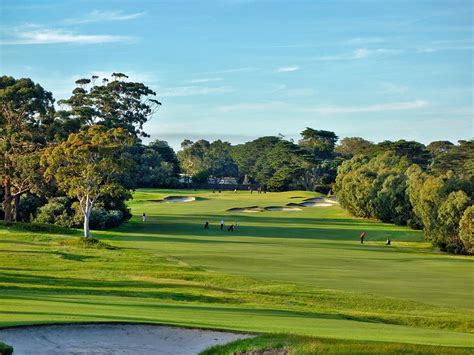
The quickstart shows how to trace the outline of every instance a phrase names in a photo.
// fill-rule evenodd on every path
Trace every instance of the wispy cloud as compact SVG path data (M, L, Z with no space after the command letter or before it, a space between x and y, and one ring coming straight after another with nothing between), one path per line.
M294 112L307 112L324 114L359 113L384 112L389 111L410 110L423 108L428 106L428 102L421 100L416 100L415 101L388 103L381 103L369 105L353 106L311 106L291 105L285 102L280 101L276 101L257 103L242 103L240 104L221 106L217 109L224 112L237 111L253 111L290 109Z
M3 45L17 45L40 44L58 44L62 43L77 44L96 44L116 42L128 42L133 40L133 37L102 34L82 34L75 32L62 29L56 29L34 26L28 26L27 28L15 29L10 33L4 36L0 43Z
M107 11L94 10L83 17L77 18L66 19L65 22L67 24L80 24L100 22L121 21L132 20L140 17L146 14L144 12L140 12L127 14L122 11Z
M379 37L356 37L358 38L353 38L343 42L343 44L356 45L362 45L373 44L384 43L386 39Z
M349 53L346 53L334 55L321 56L314 58L314 60L321 61L328 61L351 60L355 60L367 58L378 58L387 57L404 53L404 50L400 49L382 48L369 49L367 48L359 48Z
M235 68L227 69L212 71L201 73L202 74L224 74L229 73L242 72L255 71L259 70L259 68L251 67L242 67L240 68Z
M408 87L407 86L391 83L385 82L387 83L381 83L380 86L382 90L384 93L395 94L400 94L404 93L408 91Z
M186 82L194 84L202 83L213 82L221 81L224 79L217 77L213 77L215 78L207 78L193 79Z
M444 41L434 41L430 43L421 45L416 48L416 52L421 53L429 53L443 51L474 51L474 40L470 39L458 39L460 40Z
M271 102L249 103L244 103L229 105L218 106L218 111L226 112L237 111L252 111L269 110L267 111L284 108L286 108L289 106L285 102L279 101L269 101Z
M159 91L159 97L177 97L190 96L201 95L218 94L222 94L231 92L234 90L228 86L214 87L192 86L183 86L179 87L164 88Z
M427 106L429 104L425 101L421 100L414 100L416 101L377 104L361 106L327 106L304 108L303 111L325 114L353 113L359 113L382 112L389 111L408 110L419 109Z
M298 66L289 66L285 67L281 67L277 69L277 72L292 72L297 71L301 68Z

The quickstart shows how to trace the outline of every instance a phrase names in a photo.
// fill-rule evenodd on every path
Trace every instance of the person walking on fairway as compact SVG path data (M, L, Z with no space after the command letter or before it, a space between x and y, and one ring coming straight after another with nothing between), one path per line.
M142 222L145 222L146 220L146 215L144 212L142 215Z
M224 221L225 220L221 219L220 224L220 230L222 231L224 227Z
M360 241L362 245L366 236L366 232L362 232L360 235Z
M210 222L206 221L204 227L204 229L209 229L209 223Z

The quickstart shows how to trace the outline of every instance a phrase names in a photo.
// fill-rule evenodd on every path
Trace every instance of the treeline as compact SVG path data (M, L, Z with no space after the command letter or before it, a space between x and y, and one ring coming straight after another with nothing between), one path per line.
M352 214L359 217L376 218L382 221L411 226L415 229L423 229L426 239L445 252L470 254L474 253L473 223L474 219L474 141L460 141L458 145L443 141L433 142L425 148L421 146L415 149L393 149L380 153L369 150L342 163L338 169L335 188L339 203Z
M133 189L141 187L189 187L182 179L183 175L196 183L205 183L211 178L232 178L240 184L251 184L270 191L301 189L326 193L335 191L342 206L355 216L373 218L424 229L426 237L442 249L456 253L472 253L474 243L472 233L473 207L474 141L460 141L457 145L447 141L435 141L426 146L414 141L386 141L376 144L359 137L339 139L335 132L306 128L297 143L282 136L265 136L243 144L233 145L224 141L184 140L178 154L164 141L156 140L144 146L142 139L148 136L142 127L162 104L155 99L156 93L142 83L128 82L126 74L114 73L110 79L95 77L78 80L69 99L55 102L53 95L29 79L17 79L7 76L0 77L0 169L2 180L0 216L8 223L15 221L46 223L69 227L83 226L87 237L91 228L101 229L115 226L131 217L126 204Z
M295 189L303 189L328 192L336 176L337 167L343 160L334 150L339 137L333 132L308 128L301 133L301 139L297 143L287 140L280 136L270 136L262 137L244 144L235 145L219 140L212 142L201 140L194 142L187 140L183 141L181 149L177 154L182 171L196 182L204 182L210 177L233 177L241 184L258 184L261 188L271 191L279 191Z

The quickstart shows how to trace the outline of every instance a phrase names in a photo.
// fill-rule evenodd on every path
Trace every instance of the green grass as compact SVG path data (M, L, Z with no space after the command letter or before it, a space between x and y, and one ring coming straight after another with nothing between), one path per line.
M200 355L216 355L239 354L243 352L256 352L252 354L258 355L257 351L268 350L280 351L282 353L290 350L292 355L305 354L431 354L435 355L446 354L472 354L472 348L458 348L400 343L394 343L362 341L338 340L323 338L298 336L294 335L276 335L262 335L255 338L238 340L228 344L215 346L208 349L200 353Z
M351 340L353 344L370 341L474 347L474 286L473 258L436 253L424 240L421 232L369 220L353 218L337 206L308 208L295 212L266 212L246 214L224 212L233 207L284 205L317 195L306 191L259 194L225 192L220 194L203 191L147 190L138 190L129 205L135 217L128 223L112 231L93 232L94 236L103 242L103 247L92 247L77 241L81 233L63 234L53 231L38 232L16 227L0 227L0 326L48 323L96 321L157 323L248 332L282 333L313 337ZM199 197L195 203L159 203L149 201L180 194ZM218 223L222 217L228 223L239 222L240 230L234 233L218 230ZM366 244L360 245L358 236L361 231L367 231ZM143 211L149 216L145 224L139 220ZM202 229L205 221L211 222L211 230ZM389 235L393 246L383 245Z

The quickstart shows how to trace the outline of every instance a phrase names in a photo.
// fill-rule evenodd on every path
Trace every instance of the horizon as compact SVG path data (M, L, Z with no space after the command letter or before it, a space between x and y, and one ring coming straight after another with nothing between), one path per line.
M204 2L166 2L128 1L108 2L47 0L40 3L32 1L3 1L1 5L0 65L4 74L16 77L29 77L53 93L56 100L68 98L76 79L93 75L105 76L113 72L124 72L133 80L143 82L156 92L163 106L144 128L152 136L144 142L156 139L165 140L177 151L183 139L221 139L237 145L262 136L283 134L286 139L299 140L299 133L306 127L333 131L341 138L358 136L374 142L404 139L428 143L437 139L456 142L473 138L473 3L469 1L376 3L372 1L325 3L300 2L296 3L228 0Z

